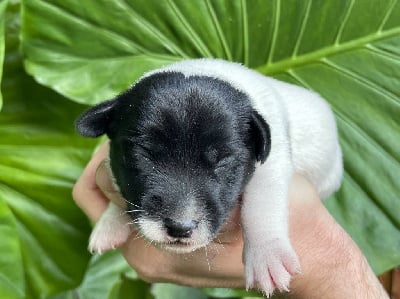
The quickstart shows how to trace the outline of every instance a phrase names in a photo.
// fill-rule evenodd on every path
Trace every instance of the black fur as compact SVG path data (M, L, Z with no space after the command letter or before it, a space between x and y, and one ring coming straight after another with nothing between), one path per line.
M184 77L181 73L157 73L143 79L115 99L96 106L87 111L77 122L77 129L83 136L94 137L106 133L111 140L110 147L111 168L123 196L128 201L128 210L138 210L137 206L141 207L146 215L158 219L176 219L188 199L188 194L195 197L197 204L201 206L211 226L210 231L215 234L229 214L237 199L254 170L256 161L263 163L267 158L270 148L270 134L268 125L258 113L254 111L247 96L221 80L202 76Z

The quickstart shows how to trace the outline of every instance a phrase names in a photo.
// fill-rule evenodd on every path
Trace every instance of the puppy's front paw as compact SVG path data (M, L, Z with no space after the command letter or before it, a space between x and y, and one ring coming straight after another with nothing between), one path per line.
M291 276L300 272L300 265L297 256L288 239L275 239L275 240L252 246L249 244L245 244L244 256L246 283L246 288L248 289L255 288L260 290L268 297L272 294L275 288L284 291L288 291Z
M113 249L123 244L128 238L131 232L129 221L130 221L129 216L125 215L119 215L119 217L112 219L109 217L100 218L99 222L95 226L90 236L88 250L93 253L95 252L100 253Z

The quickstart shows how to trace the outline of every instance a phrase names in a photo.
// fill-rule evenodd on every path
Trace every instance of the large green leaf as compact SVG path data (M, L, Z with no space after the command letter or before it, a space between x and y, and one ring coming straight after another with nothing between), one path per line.
M259 292L253 291L249 291L237 289L221 288L203 288L202 291L210 298L235 298L240 297L244 299L250 298L259 299L264 298ZM276 297L279 298L279 294L273 297L274 298Z
M0 201L0 235L2 236L2 240L0 244L0 251L2 255L0 259L0 293L8 299L19 298L24 298L24 280L21 250L17 237L18 233L16 220L11 210L4 201ZM3 189L0 185L0 193Z
M138 298L147 299L155 299L151 293L151 284L148 283L141 280L136 279L132 279L123 275L122 276L120 282L113 287L109 295L108 299L134 299Z
M345 178L342 190L326 203L331 211L362 248L376 272L380 273L400 263L400 215L395 207L399 207L400 140L399 136L400 94L400 2L395 0L285 1L244 0L240 1L132 0L87 0L83 2L75 0L24 0L23 7L22 49L27 58L25 62L26 70L41 83L76 101L93 104L110 97L125 88L145 71L173 61L194 57L219 57L241 62L264 73L318 91L330 102L336 114L344 153L345 167Z
M73 122L76 117L85 107L69 101L50 90L39 85L25 74L18 50L19 20L19 4L10 4L7 13L6 53L2 89L4 100L4 106L0 116L0 229L1 233L0 278L0 297L5 299L20 298L42 298L46 295L75 286L80 283L89 257L86 247L90 226L86 218L75 205L71 197L71 188L93 150L94 142L78 137L73 128Z
M0 0L0 82L1 84L2 70L4 55L4 18L5 12L8 2L8 0ZM0 92L0 109L1 111L2 103L2 96Z
M190 287L180 286L171 284L161 283L157 283L152 285L152 293L155 299L168 299L172 298L177 299L184 299L188 298L193 299L206 299L208 298L204 293L197 289Z
M47 299L72 299L76 298L83 299L124 299L124 297L111 297L110 294L114 288L119 292L119 287L125 282L124 278L130 277L137 280L136 274L122 256L119 251L109 251L102 255L94 255L91 259L83 280L79 286L70 290L58 294Z

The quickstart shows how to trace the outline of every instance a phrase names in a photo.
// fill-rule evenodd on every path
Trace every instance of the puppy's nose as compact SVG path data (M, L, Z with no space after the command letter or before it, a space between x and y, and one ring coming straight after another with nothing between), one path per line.
M192 235L193 229L197 228L198 222L196 221L177 221L173 220L170 218L165 218L164 223L165 226L167 230L167 234L172 237L177 238L188 238Z

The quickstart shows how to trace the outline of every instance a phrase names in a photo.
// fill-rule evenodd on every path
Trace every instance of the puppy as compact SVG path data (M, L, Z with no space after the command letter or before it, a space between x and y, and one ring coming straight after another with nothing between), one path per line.
M143 236L162 249L185 253L206 246L216 235L242 194L241 222L244 242L243 257L247 289L258 288L268 296L276 289L287 290L292 275L300 271L299 261L288 237L288 187L293 174L298 173L306 177L315 187L323 199L339 188L342 175L342 158L334 117L327 103L316 93L262 75L239 64L213 59L196 59L176 63L146 74L126 91L115 98L91 108L78 119L76 124L78 132L84 136L93 137L107 134L110 140L109 163L115 185L127 203L126 211L111 203L92 232L89 249L100 252L118 246L128 238L130 231L128 223L134 223Z

